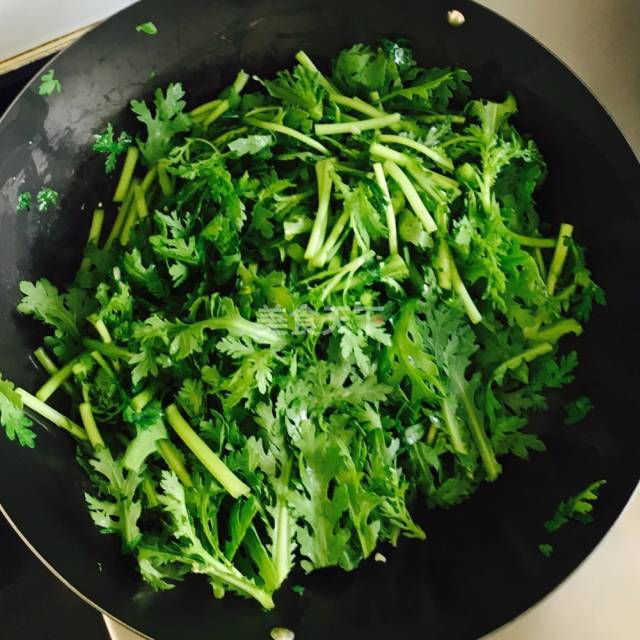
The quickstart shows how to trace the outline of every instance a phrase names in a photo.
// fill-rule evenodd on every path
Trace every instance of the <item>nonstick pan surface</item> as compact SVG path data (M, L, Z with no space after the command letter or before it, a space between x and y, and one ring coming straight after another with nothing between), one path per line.
M0 437L0 504L15 527L44 561L84 598L136 630L157 639L261 639L276 625L292 628L300 640L415 638L473 640L508 621L549 593L592 551L620 513L638 482L640 358L638 284L640 277L640 167L625 140L599 103L570 71L528 35L496 15L467 1L457 3L468 20L461 29L450 28L445 17L450 5L439 0L301 0L188 0L146 0L115 16L50 63L63 86L63 93L44 99L33 81L0 121L0 371L23 387L35 388L42 377L28 358L41 337L38 328L15 313L19 280L47 277L60 284L72 275L89 224L89 212L113 186L103 171L103 160L91 152L92 136L109 122L132 131L136 126L126 104L173 80L184 82L191 106L205 100L231 80L240 67L263 76L292 63L292 54L302 47L322 66L344 46L393 36L407 36L423 66L460 65L472 71L475 95L501 99L509 89L519 100L518 128L534 136L549 164L549 177L537 200L542 219L555 224L564 219L576 225L578 241L587 246L595 280L607 291L608 307L596 311L584 336L577 341L581 362L576 382L561 395L552 396L550 410L536 417L530 426L546 441L549 450L527 462L507 460L499 481L481 488L468 503L454 509L426 513L427 543L402 542L397 549L385 550L387 564L369 563L351 574L331 570L293 579L307 587L302 598L285 587L276 597L276 610L266 614L253 603L230 597L215 601L204 580L189 579L171 592L155 593L140 581L114 538L103 536L93 526L83 503L84 479L74 460L72 443L59 431L41 432L36 450L25 450ZM552 515L559 501L601 478L607 478L592 526L571 525L554 534L555 554L545 559L537 549L546 538L543 522ZM36 190L44 183L62 193L62 205L55 214L17 215L14 207L20 190ZM563 425L564 402L582 394L591 396L595 409L579 427ZM135 26L152 19L160 31L154 38L135 32Z

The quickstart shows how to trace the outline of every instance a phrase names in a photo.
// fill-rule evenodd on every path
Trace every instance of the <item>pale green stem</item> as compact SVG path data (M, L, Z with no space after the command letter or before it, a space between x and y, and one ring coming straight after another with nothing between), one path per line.
M47 373L51 376L53 376L58 373L60 369L47 353L42 346L34 351L34 355L45 371ZM69 381L65 380L62 385L66 392L73 395L73 388Z
M409 159L405 154L396 151L386 146L376 142L373 142L369 148L370 154L383 160L387 160L403 166L407 164Z
M382 165L376 162L373 165L374 174L378 185L385 196L385 212L388 230L389 249L390 255L398 254L398 244L396 222L396 216L394 211L388 186Z
M96 330L102 341L106 344L112 344L112 339L109 331L106 325L102 319L95 315L90 315L88 319ZM120 363L116 360L114 360L113 363L116 371L120 371Z
M240 94L245 87L250 77L248 73L241 69L238 73L232 85L232 88L235 93Z
M470 429L475 440L489 481L495 480L499 474L500 470L500 466L497 461L494 453L484 431L482 424L473 404L467 393L462 393L462 400L467 416Z
M359 245L357 239L354 234L352 240L352 244L350 254L350 258L349 256L350 261L354 261L357 259L359 251Z
M407 168L411 176L422 190L435 202L441 204L446 204L446 199L436 188L436 186L430 176L421 168L415 163L408 163Z
M482 316L476 306L461 278L458 271L453 262L451 262L452 268L452 287L460 298L467 314L472 324L477 324L482 320Z
M304 51L300 50L295 55L296 60L304 67L308 70L318 74L318 81L329 94L340 94L337 90L329 81L318 69L314 63Z
M438 267L437 269L439 282L440 287L444 290L450 290L452 287L452 274L451 257L450 252L446 243L444 240L439 240L437 257Z
M135 199L135 188L137 185L137 180L131 189L132 193L131 201L120 233L120 243L122 246L126 246L130 239L131 232L138 219L138 211Z
M276 490L276 513L274 521L272 560L276 569L278 587L286 579L289 569L291 563L290 558L291 551L290 518L288 502L286 498L287 494L291 467L291 461L287 461L283 466Z
M334 258L340 250L342 246L346 240L350 230L346 229L343 233L338 240L331 249L327 255L325 263L330 263ZM355 236L352 240L356 241Z
M110 249L113 243L120 235L128 213L131 207L133 200L134 191L133 187L136 181L134 180L129 189L124 201L120 206L113 225L105 243L104 248L108 251Z
M415 115L415 119L421 122L429 123L438 122L449 120L453 123L460 124L464 124L467 119L463 116L443 114L430 114L432 115L416 116Z
M349 97L338 94L330 94L330 99L334 102L339 105L370 116L373 118L379 118L388 115L384 110L376 108L357 97Z
M113 370L110 366L106 360L101 354L96 351L92 351L90 354L91 356L101 368L113 378L117 377Z
M209 112L214 108L220 103L220 99L215 99L200 105L189 112L189 114L192 118L197 120L200 117Z
M36 392L35 396L42 402L46 402L55 392L73 373L73 368L77 361L77 358L76 358L61 368L47 380L41 388Z
M444 250L447 254L447 261L450 269L451 285L453 289L458 295L469 318L472 324L477 324L482 320L482 316L475 304L464 284L458 270L450 250L444 241L440 245L445 247Z
M438 226L439 234L437 249L437 254L434 262L437 272L439 285L444 290L450 290L452 287L452 258L450 250L446 241L446 235L448 227L448 221L444 206L436 208L436 222Z
M462 455L466 455L468 452L466 445L462 439L460 427L454 408L451 406L451 402L445 398L442 402L442 414L450 436L451 444L456 452Z
M248 127L244 126L240 126L242 127L237 127L224 132L213 140L212 143L215 147L220 148L224 146L228 142L242 135L248 131Z
M555 248L557 241L555 238L545 238L522 235L507 229L507 234L511 237L518 241L521 246L524 246L538 248Z
M140 184L141 189L143 194L147 195L145 194L148 192L157 176L157 172L158 170L156 165L148 170Z
M531 338L536 341L556 342L561 337L567 334L572 333L578 336L582 334L583 330L582 326L575 319L564 319L555 323L536 332Z
M431 215L427 209L415 188L409 179L399 166L395 163L387 160L384 164L384 169L396 182L404 194L412 209L419 219L428 233L433 233L437 230L437 226Z
M390 134L380 134L379 139L382 142L394 143L403 145L412 148L430 159L435 163L449 171L453 171L454 167L453 162L444 154L426 145L405 136Z
M252 118L246 118L246 121L249 125L283 134L298 140L304 144L313 148L323 154L328 155L329 151L324 145L312 138L290 127L278 123L260 120Z
M158 181L163 195L167 197L172 195L174 190L172 182L168 175L166 169L162 166L158 166Z
M78 425L59 412L26 391L20 388L15 389L25 406L57 426L67 431L80 440L87 440L87 433Z
M100 206L94 210L87 240L86 246L96 246L99 241L104 221L105 212ZM84 257L79 268L79 272L81 273L85 271L90 267L91 261L86 257Z
M547 291L549 295L553 295L564 265L568 250L568 242L572 235L574 229L572 225L566 223L562 223L560 229L557 242L549 270L547 281Z
M543 257L541 249L539 247L535 247L534 250L535 259L542 279L546 281L547 273L546 268Z
M349 219L349 212L343 210L343 212L335 223L330 233L318 254L318 255L310 260L312 266L320 268L324 266L332 254L334 249L339 241L342 233Z
M104 321L96 315L92 315L88 317L88 319L94 327L102 340L106 344L112 344L112 339Z
M176 475L184 487L192 487L193 483L184 463L183 459L180 453L169 440L165 439L157 440L157 447L169 467Z
M359 134L366 130L378 129L389 126L400 121L401 117L400 113L393 113L384 116L368 119L349 122L320 124L316 124L314 130L317 135Z
M210 111L204 120L203 127L207 128L229 110L231 105L228 99L223 99ZM250 77L244 70L240 70L237 75L232 85L232 90L239 95L246 85Z
M437 434L437 427L435 422L434 421L431 425L427 434L427 445L432 446L435 441Z
M133 355L132 353L124 349L113 344L105 344L104 342L88 338L84 338L82 341L86 348L91 351L96 351L111 358L120 358L129 361Z
M131 405L135 412L139 412L143 410L147 405L154 398L155 394L155 389L151 386L146 388L142 391L133 397L131 401Z
M329 208L333 183L331 176L331 161L327 159L318 161L315 166L318 195L318 207L312 230L310 235L305 253L305 259L312 260L316 257L322 248L325 238L329 215Z
M115 202L123 202L129 189L129 186L131 182L139 156L139 149L133 145L128 147L124 163L114 195L113 200Z
M444 176L436 171L432 171L431 169L426 169L422 167L416 167L416 171L418 170L424 173L440 187L444 189L449 189L456 190L460 187L460 183L452 178L448 176Z
M495 370L491 379L496 379L501 377L509 370L513 370L520 366L522 363L532 361L532 360L553 350L553 345L548 342L542 342L524 351L519 354L508 359L499 365Z
M346 276L348 278L352 278L355 273L367 262L375 255L375 251L371 250L358 257L353 259L348 263L339 269L339 271L325 283L316 286L323 287L323 292L320 300L323 302L328 298L330 294L345 287L340 287L342 279ZM357 242L355 245L357 251Z
M103 226L105 213L103 207L97 207L93 213L92 219L87 241L87 245L98 244Z
M139 220L146 218L149 214L145 196L145 192L142 185L136 185L134 188L134 195L135 207L137 212L137 216Z
M328 93L331 100L340 105L373 117L380 117L386 115L385 111L374 107L357 97L348 97L341 94L319 70L307 54L303 51L299 51L295 56L296 60L306 69L316 74L319 82Z
M459 182L449 177L425 168L421 167L415 162L410 162L408 166L413 175L417 178L420 176L424 176L424 178L432 181L438 186L446 190L453 190L459 192Z
M106 445L101 435L93 414L92 408L90 404L86 402L84 402L79 405L79 410L82 421L90 443L95 450Z
M147 499L147 503L150 508L154 508L160 505L160 502L152 480L148 473L145 473L143 479L142 484L142 488L144 492Z
M191 427L180 413L176 405L172 404L164 410L169 423L179 437L210 473L232 497L237 498L243 495L250 495L250 488L239 479L209 447Z
M224 99L214 108L206 118L203 123L203 127L207 128L214 122L218 119L225 113L229 110L230 104L228 100Z

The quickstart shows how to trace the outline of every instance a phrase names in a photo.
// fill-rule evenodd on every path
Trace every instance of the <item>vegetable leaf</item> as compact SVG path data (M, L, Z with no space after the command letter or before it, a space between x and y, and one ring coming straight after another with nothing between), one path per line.
M58 192L48 187L44 187L38 191L36 197L37 207L40 212L48 211L50 207L55 207L58 203L59 196Z
M191 120L184 110L186 103L183 99L185 93L180 83L171 83L164 94L161 89L157 89L154 96L155 116L144 101L132 100L131 109L138 118L147 127L147 137L146 141L138 140L138 144L144 157L150 164L154 164L161 158L167 154L171 147L172 142L175 136L188 130L191 125Z
M31 448L35 447L35 441L36 435L32 428L33 423L24 413L22 400L12 383L4 379L0 376L0 424L4 427L7 438L12 441L17 440L21 446L25 446Z
M107 154L105 161L105 169L106 173L111 173L115 169L118 156L128 148L132 142L131 136L124 131L115 139L112 124L108 123L103 133L94 135L95 141L92 149L97 152Z
M136 26L136 31L149 35L155 35L159 32L156 26L153 22L149 21Z
M571 520L575 520L585 524L591 523L593 520L592 512L594 507L593 502L598 499L599 489L607 483L604 479L591 484L581 492L565 501L561 502L554 515L549 521L545 522L545 527L549 532L553 532L559 529Z
M29 211L32 205L32 194L28 192L23 192L19 194L17 202L17 211L22 212Z
M48 96L56 92L60 93L62 89L62 86L59 80L54 77L55 72L54 69L51 69L40 78L40 83L38 93L42 96Z
M565 410L566 411L565 424L572 425L582 421L590 412L594 408L589 397L581 396L566 405Z
M228 144L229 149L238 157L241 157L248 154L253 155L259 153L273 144L273 138L269 135L257 134L237 139Z

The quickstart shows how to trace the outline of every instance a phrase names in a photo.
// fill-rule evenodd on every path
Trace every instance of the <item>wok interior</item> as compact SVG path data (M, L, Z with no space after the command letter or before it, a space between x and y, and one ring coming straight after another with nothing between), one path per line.
M637 162L612 122L588 92L557 60L517 29L477 5L459 3L468 20L462 30L447 26L444 2L342 2L250 1L245 3L196 1L185 5L163 0L143 2L115 17L57 59L53 65L65 88L60 100L43 100L32 86L0 124L0 370L25 388L34 388L41 377L28 358L41 337L35 327L14 312L18 281L46 276L61 283L73 273L89 222L81 208L91 209L101 193L110 192L114 185L103 175L102 160L89 153L93 134L109 120L132 131L135 126L125 103L171 81L183 80L192 106L211 96L241 68L263 75L292 63L292 53L303 47L322 65L343 47L359 41L372 42L383 36L408 36L420 63L430 66L460 65L472 71L474 95L498 99L511 89L520 104L519 129L535 137L549 166L549 177L538 198L541 219L556 223L564 218L575 223L579 241L587 247L595 279L607 292L609 305L595 313L584 336L575 342L581 359L576 385L551 399L551 409L532 420L531 429L541 433L549 449L529 462L507 461L503 476L457 509L421 514L428 542L404 542L395 550L384 550L387 564L368 563L353 574L330 570L291 580L307 586L304 598L283 588L275 611L265 615L252 603L230 598L215 602L205 582L192 578L172 592L156 594L140 582L114 540L100 535L91 523L83 503L84 478L74 463L73 448L63 433L42 434L34 452L0 440L0 501L14 522L43 557L82 594L123 621L159 640L187 631L190 638L267 637L269 628L286 625L302 638L400 637L475 638L512 618L556 586L594 547L619 513L637 482L636 453L640 436L633 423L638 409L637 381L638 329L634 317L640 199ZM554 536L554 557L544 559L537 549L545 534L542 524L560 501L598 478L607 478L593 526L566 528ZM15 216L19 181L38 186L48 175L63 195L63 206L56 216ZM591 397L596 408L584 424L570 429L561 423L565 401L583 393ZM129 37L136 25L152 18L160 30L153 39Z

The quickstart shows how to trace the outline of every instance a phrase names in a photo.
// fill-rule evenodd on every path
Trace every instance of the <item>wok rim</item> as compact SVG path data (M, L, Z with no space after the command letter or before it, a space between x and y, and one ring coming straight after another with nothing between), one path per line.
M564 71L576 79L612 124L635 160L636 168L640 168L640 145L636 149L629 139L625 130L587 81L554 51L531 32L497 11L474 0L469 0L477 10L483 11L504 22L531 40L560 64ZM577 573L610 536L612 529L617 526L632 504L640 494L640 473L636 483L616 517L594 546L565 577L543 596L514 617L491 630L481 638L487 640L491 635L508 628L548 600ZM54 567L47 560L22 532L0 500L0 512L17 535L29 550L54 577L75 595L99 613L146 640L155 640L151 637L108 611L76 587ZM135 3L111 15L66 48L56 53L39 68L0 115L0 125L6 119L25 93L38 81L41 73L50 68L61 57L73 52L75 47L120 16L134 9Z

